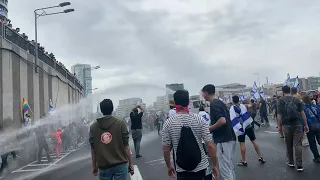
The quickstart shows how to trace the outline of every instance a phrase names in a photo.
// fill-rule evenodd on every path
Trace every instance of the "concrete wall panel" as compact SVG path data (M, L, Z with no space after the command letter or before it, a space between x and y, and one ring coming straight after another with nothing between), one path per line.
M0 128L4 127L3 126L3 84L2 69L2 53L0 56L0 71L1 69L0 76L0 81L1 79L0 84Z
M3 119L9 119L13 120L13 103L12 77L12 63L11 56L9 51L4 50L3 52L2 50L2 72L3 92Z
M30 100L28 96L28 65L26 61L20 60L20 96L21 106L22 104L22 99L25 98L28 102L29 106L30 106L29 102ZM21 108L22 110L22 105ZM22 117L22 114L21 115Z
M13 102L13 120L15 125L19 127L21 125L22 115L22 101L20 89L20 66L20 58L17 54L13 53L11 53L12 65L12 84Z
M55 108L57 104L57 100L60 88L59 79L55 77L53 77L52 80L52 100L54 108Z
M39 74L34 71L33 72L33 82L34 88L33 86L34 94L34 110L33 108L34 118L35 120L40 118L40 112L39 95Z
M39 65L40 69L43 69L38 72L39 80L38 82L39 84L39 103L40 117L42 117L45 113L45 107L44 90L44 73L43 68L44 64L42 61L39 61Z
M43 66L44 71L43 76L43 82L44 98L44 112L46 115L49 111L49 97L48 82L48 66L46 65Z
M28 54L27 67L27 84L28 94L27 99L30 107L33 112L34 110L35 105L34 96L34 77L33 72L34 74L34 69L33 60L34 62L33 56L29 56ZM33 117L33 116L34 115L30 116Z

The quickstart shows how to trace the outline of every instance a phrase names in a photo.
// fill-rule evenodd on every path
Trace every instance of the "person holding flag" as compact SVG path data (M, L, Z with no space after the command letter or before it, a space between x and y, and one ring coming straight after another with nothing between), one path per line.
M28 103L25 98L23 98L22 103L22 109L23 125L26 126L31 125L31 120L29 112L29 110L32 114L32 111Z
M256 142L256 138L252 125L253 120L250 116L249 112L247 112L247 108L242 103L241 105L239 96L233 96L232 98L233 104L229 110L234 132L238 136L238 140L240 144L241 160L236 164L239 166L247 166L245 140L246 136L248 136L253 145L256 152L258 156L258 160L260 164L264 164L266 162L261 153L260 148Z

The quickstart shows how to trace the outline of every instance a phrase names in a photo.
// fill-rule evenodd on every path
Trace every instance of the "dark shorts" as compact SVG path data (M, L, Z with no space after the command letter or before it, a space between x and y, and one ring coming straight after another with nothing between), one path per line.
M238 136L238 142L245 142L245 140L246 134L249 138L251 142L252 141L256 140L256 137L254 131L252 127L249 128L245 130L245 134L243 135Z

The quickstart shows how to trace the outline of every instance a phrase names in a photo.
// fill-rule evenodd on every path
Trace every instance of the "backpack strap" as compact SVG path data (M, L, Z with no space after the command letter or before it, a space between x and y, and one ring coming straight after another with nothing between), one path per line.
M173 156L173 162L174 160L173 164L174 162L174 166L175 172L177 170L176 163L176 159L175 154L174 147L172 147L172 150L173 154L172 152Z

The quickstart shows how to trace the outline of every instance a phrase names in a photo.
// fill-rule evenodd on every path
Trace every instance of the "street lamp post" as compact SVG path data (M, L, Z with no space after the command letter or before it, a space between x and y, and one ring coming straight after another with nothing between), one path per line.
M74 11L74 9L66 9L63 11L51 13L46 13L45 9L49 9L61 7L67 6L72 4L69 2L62 2L64 3L60 3L59 5L42 8L39 8L35 10L34 9L35 21L35 59L35 65L36 65L35 69L37 73L39 72L38 67L39 69L38 56L38 45L37 28L37 19L42 16L54 15L56 14L69 13ZM38 14L38 11L42 11L42 13Z

